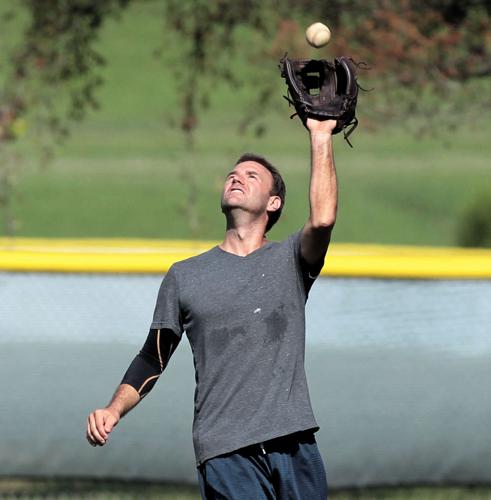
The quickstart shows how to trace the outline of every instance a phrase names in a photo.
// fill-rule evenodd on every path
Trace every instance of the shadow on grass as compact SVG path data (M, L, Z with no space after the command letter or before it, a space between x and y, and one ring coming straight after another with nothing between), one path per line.
M150 499L173 500L200 500L199 490L197 486L172 483L158 483L142 481L134 481L82 479L20 478L0 478L0 498L15 498L32 499L55 498L86 499ZM329 500L491 500L491 485L489 486L451 486L445 487L435 486L375 488L335 490L330 493Z
M62 479L40 478L0 478L0 498L27 498L31 499L52 498L92 499L104 499L108 498L115 499L136 499L191 500L200 499L199 490L197 486L168 483L157 483L142 481L134 481L82 479L76 479L66 478Z

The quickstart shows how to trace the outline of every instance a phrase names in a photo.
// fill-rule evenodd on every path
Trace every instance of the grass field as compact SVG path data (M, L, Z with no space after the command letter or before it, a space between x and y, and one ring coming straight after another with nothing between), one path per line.
M218 206L223 177L240 153L252 150L265 155L280 167L286 179L288 191L283 220L271 234L277 239L300 227L306 219L309 152L307 135L298 120L290 120L276 61L272 61L270 78L278 80L278 99L262 115L267 128L265 136L257 137L251 132L241 136L237 132L238 122L250 102L251 88L234 92L223 88L212 96L212 108L201 116L194 149L190 151L179 131L168 124L179 119L179 102L172 80L174 47L170 46L161 59L156 59L151 52L162 43L162 24L151 21L161 15L158 1L131 6L120 21L110 21L101 35L100 50L109 62L103 72L106 83L99 94L102 108L74 128L72 136L59 152L54 163L46 170L37 169L35 158L28 156L28 163L19 174L15 209L18 236L106 236L219 239L225 223ZM369 94L360 97L361 125L352 137L355 149L349 148L339 135L334 141L340 184L340 207L335 239L341 242L367 242L433 245L454 245L463 213L478 196L491 196L491 178L488 171L491 144L488 138L491 125L490 121L451 133L443 131L440 137L417 139L400 128L381 127L376 134L366 131L363 105L371 98Z
M52 480L34 479L30 480L22 479L0 479L0 498L32 499L53 498L104 500L129 499L140 498L150 500L197 500L201 498L197 487L151 483L132 483L82 480ZM332 491L329 496L330 500L491 500L491 489L483 487L447 487L443 488L429 487L416 487L414 488L372 488L364 490L346 490Z

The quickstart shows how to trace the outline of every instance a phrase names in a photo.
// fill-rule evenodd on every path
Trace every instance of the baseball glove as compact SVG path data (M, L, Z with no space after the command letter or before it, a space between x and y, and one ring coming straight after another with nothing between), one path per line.
M297 111L291 117L298 115L305 126L308 117L320 120L332 119L338 121L332 133L344 132L344 137L350 146L352 146L348 139L349 135L353 132L358 123L355 114L358 92L356 70L357 66L351 58L345 57L336 58L333 63L323 60L291 60L286 55L280 62L281 75L286 81L288 88L288 95L284 97Z

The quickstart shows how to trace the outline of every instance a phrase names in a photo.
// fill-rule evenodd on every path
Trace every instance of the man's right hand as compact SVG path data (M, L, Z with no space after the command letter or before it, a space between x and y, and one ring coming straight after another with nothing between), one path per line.
M87 421L87 432L86 436L89 443L93 446L103 446L107 441L112 430L117 424L121 417L117 411L109 408L104 408L102 409L98 409L89 414Z

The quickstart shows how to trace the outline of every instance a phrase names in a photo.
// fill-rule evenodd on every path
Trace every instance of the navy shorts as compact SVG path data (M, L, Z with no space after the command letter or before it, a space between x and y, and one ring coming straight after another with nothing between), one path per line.
M236 451L215 457L208 460L198 467L198 477L202 499L210 500L326 500L328 493L326 473L322 459L318 450L313 432L309 431L293 434L236 450Z

